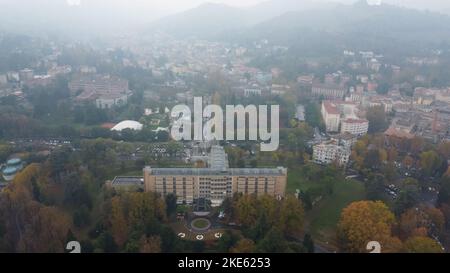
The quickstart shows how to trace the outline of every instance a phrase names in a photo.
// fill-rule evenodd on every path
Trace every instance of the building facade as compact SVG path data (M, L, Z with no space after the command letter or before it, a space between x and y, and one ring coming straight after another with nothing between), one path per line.
M344 166L348 164L350 156L350 149L346 148L347 147L340 146L333 142L327 143L322 143L313 147L313 161L320 164L329 164L335 162L342 166Z
M327 132L337 132L339 131L340 119L340 112L336 106L332 102L328 101L323 101L321 111L323 119L325 123Z
M255 194L258 196L267 195L279 198L285 196L285 191L287 180L287 169L282 167L276 168L229 168L226 155L222 147L217 146L213 146L208 161L209 168L156 168L146 167L144 170L144 189L148 192L156 192L165 196L169 194L173 194L177 196L178 203L183 203L192 204L195 199L204 198L210 200L213 206L220 206L225 198L231 197L236 193L241 193L246 195Z
M358 107L356 103L349 101L339 101L341 100L331 101L327 100L322 102L322 106L321 111L322 117L325 123L327 132L335 133L339 132L343 134L348 133L355 135L360 136L367 134L369 127L369 121L366 119L361 117L361 112Z
M343 99L344 95L346 94L346 90L344 87L331 85L329 84L313 84L312 89L312 95L316 97L328 99Z
M353 135L359 135L359 136L367 134L369 127L369 121L365 119L346 119L341 122L341 132L342 134L347 133L349 133Z
M194 199L203 198L211 200L213 206L219 206L225 198L230 197L235 193L263 195L270 195L276 197L281 197L285 195L285 189L287 181L287 169L283 168L267 169L232 169L220 170L209 168L200 169L190 168L169 168L165 169L146 167L144 170L144 185L145 191L161 193L164 196L171 193L177 196L178 202L192 204Z
M70 81L68 86L71 92L76 98L77 101L90 101L95 103L98 108L105 109L117 106L125 106L128 102L128 98L132 93L129 89L129 85L127 80L106 75L91 75L89 76L85 76L79 77Z

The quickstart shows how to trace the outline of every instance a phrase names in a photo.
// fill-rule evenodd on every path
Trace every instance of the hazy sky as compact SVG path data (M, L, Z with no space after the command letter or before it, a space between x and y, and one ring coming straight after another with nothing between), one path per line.
M193 8L205 2L220 3L240 7L245 7L255 5L269 0L0 0L0 10L4 4L24 7L37 5L46 6L59 6L63 5L70 6L85 6L103 8L106 12L114 10L120 10L143 14L148 14L149 17L159 17ZM450 4L450 0L367 0L373 2L377 2L392 3L404 6L423 8L430 8L435 10L440 7L449 8ZM339 2L349 4L358 0L297 0L300 4L302 1L327 2ZM282 3L286 0L274 0L278 2Z
M0 0L0 29L14 30L24 29L36 26L52 26L65 25L70 27L83 24L85 28L94 30L95 26L107 27L111 29L118 27L145 25L161 17L190 9L207 2L220 3L238 7L249 7L268 0ZM387 3L416 8L428 8L434 10L450 12L450 0L368 0L370 1ZM280 6L286 7L301 6L303 1L310 2L337 2L349 4L359 0L271 0Z
M151 10L153 15L163 16L172 13L178 12L192 8L206 2L219 3L240 7L245 7L255 5L262 2L269 1L267 0L108 0L109 5L114 6L119 6L125 9L134 9L138 8L143 10L150 11ZM415 8L436 10L443 9L448 9L450 6L450 0L367 0L370 2L375 3L380 2ZM63 2L81 4L88 2L106 2L102 0L58 0ZM349 4L359 0L310 0L308 1L323 2L339 2ZM13 1L11 0L0 0L0 4L3 1ZM38 2L43 0L32 0ZM22 0L13 0L19 2ZM281 2L284 0L278 0ZM303 0L297 0L300 2Z
M133 9L138 7L147 10L153 10L154 13L165 13L169 12L170 13L177 12L189 9L197 6L201 4L206 2L215 3L221 3L234 6L241 7L251 6L266 1L264 0L130 0L126 1L122 0L109 0L109 5L121 6L125 8L133 8ZM60 0L65 1L70 5L83 5L83 2L91 1L95 1L102 2L101 0Z

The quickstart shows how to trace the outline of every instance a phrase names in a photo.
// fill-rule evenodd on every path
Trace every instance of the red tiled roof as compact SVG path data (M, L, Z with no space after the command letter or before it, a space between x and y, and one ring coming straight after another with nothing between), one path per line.
M107 129L111 129L117 124L113 123L104 123L100 126L103 128Z
M324 101L323 104L327 113L330 114L339 115L340 113L336 105L336 104L333 103L329 101Z

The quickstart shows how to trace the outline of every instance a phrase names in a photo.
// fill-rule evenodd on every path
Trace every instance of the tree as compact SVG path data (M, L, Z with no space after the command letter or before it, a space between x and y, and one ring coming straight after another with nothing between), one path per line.
M445 172L443 176L448 177L450 177L450 166L449 166L446 172Z
M395 221L395 216L383 202L364 201L351 203L347 208L345 208L342 212L337 231L339 246L343 251L350 252L367 252L366 247L368 242L373 241L379 241L384 247L384 252L394 251L397 249L390 249L390 245L395 245L398 240L392 236L391 228Z
M413 167L414 163L415 163L414 159L410 156L405 156L403 160L403 162L402 162L405 167L409 168Z
M450 229L450 205L444 204L442 205L441 205L440 209L444 216L445 221L444 226L446 229L446 230Z
M262 213L264 213L267 219L267 223L270 225L275 224L278 220L278 210L279 202L272 196L266 195L264 195L260 197L259 196L256 203L259 214L260 217Z
M366 156L364 159L364 164L366 168L376 169L380 167L382 162L382 160L380 156L380 151L376 149L372 149L368 151Z
M43 174L41 165L36 164L30 164L16 176L15 180L11 183L0 194L0 227L2 230L0 233L8 252L64 252L67 236L72 225L70 216L62 210L58 208L49 206L45 206L33 199L35 196L34 187L40 183L40 179Z
M305 210L308 211L312 209L313 207L310 191L309 190L303 193L302 191L299 195L300 200L301 200Z
M390 149L389 147L388 154L388 160L391 162L393 162L397 160L398 158L398 152L396 148L395 147L391 147Z
M94 252L114 253L118 251L118 247L116 244L114 239L111 234L107 231L105 231L98 237L94 243L95 248Z
M141 192L134 192L128 194L129 210L129 221L131 226L140 227L138 226L145 227L152 219L156 219L163 222L167 220L166 211L166 205L165 200L156 194L151 192L139 193Z
M281 230L286 236L291 236L296 237L300 234L303 229L304 216L304 212L302 204L300 200L291 195L289 195L282 200L280 211L280 218L279 222Z
M270 224L268 220L267 213L264 211L260 211L259 214L260 214L257 220L254 225L247 229L245 233L249 237L255 241L258 241L265 237L267 233L270 229L272 225L273 224Z
M419 154L423 149L425 144L425 142L423 138L416 136L410 141L410 149L409 149L412 154L415 155Z
M161 251L161 238L158 236L149 236L151 237L142 236L139 242L140 247L139 249L141 253L160 253Z
M254 251L255 245L253 241L249 239L241 239L230 249L230 253L253 253Z
M426 236L429 234L441 234L444 228L445 224L445 219L444 215L442 211L436 208L430 207L419 207L410 209L401 215L399 223L399 227L403 238L413 237L418 236Z
M38 209L37 213L33 213L30 217L28 224L24 226L24 230L23 235L18 243L20 252L37 253L60 252L64 252L71 224L70 218L62 211L54 207L42 207Z
M377 89L377 93L380 94L384 95L388 93L390 87L389 83L383 82L380 84L379 85Z
M310 102L305 105L306 122L312 127L316 127L322 130L323 132L324 126L325 128L324 123L321 116L320 110L320 106L316 103L314 103Z
M74 210L73 218L73 222L75 226L79 228L88 225L90 222L90 215L88 207L86 205L82 205L80 208L75 211Z
M441 160L438 154L434 151L426 151L428 152L423 152L420 156L420 164L423 171L429 176L433 175L441 165Z
M255 223L257 219L258 215L256 207L254 204L254 199L252 196L247 195L240 197L237 201L235 208L238 221L245 227L249 227Z
M217 248L220 253L228 253L231 247L237 243L239 239L237 236L230 231L226 231L220 239L218 243L218 247Z
M440 144L439 145L437 149L441 155L445 158L450 158L450 141L445 141L447 142L443 142Z
M11 146L8 144L0 144L0 161L3 162L9 157L13 150Z
M366 196L368 200L376 201L378 200L382 200L384 192L385 186L385 178L381 175L371 175L369 179L366 184Z
M428 237L424 237L420 236L421 237L413 237L407 240L404 245L405 247L405 251L409 253L443 253L443 250L441 246L434 240Z
M237 167L240 168L245 168L246 166L245 160L243 158L239 158L237 161Z
M262 240L257 244L256 248L256 252L261 253L286 253L289 248L286 240L283 235L282 231L275 227L268 232L268 233L263 240Z
M380 132L385 130L387 126L387 119L385 111L383 107L381 106L376 106L368 108L367 115L366 115L369 122L369 133L373 133Z
M440 181L440 185L441 185L438 197L438 204L441 205L445 204L450 205L450 176L443 176Z
M166 195L165 199L166 207L166 212L167 216L171 216L172 215L176 212L177 206L177 196L171 193L171 194Z
M407 178L402 182L399 195L394 205L396 214L398 215L417 204L419 200L420 194L419 182L415 179L411 178Z
M303 245L307 252L310 253L314 253L315 251L315 247L314 242L310 234L305 234L303 241Z
M116 244L121 247L125 244L128 238L128 224L123 210L122 203L119 197L114 197L111 201L111 229L112 235Z

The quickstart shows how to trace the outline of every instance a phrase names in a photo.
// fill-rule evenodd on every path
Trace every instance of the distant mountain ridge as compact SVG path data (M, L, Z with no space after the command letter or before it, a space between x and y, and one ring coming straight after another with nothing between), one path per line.
M390 49L397 50L403 47L418 47L422 45L435 44L450 39L450 16L438 13L408 9L387 4L377 5L368 5L365 0L359 1L352 5L335 4L315 6L311 1L303 1L295 3L291 0L282 0L298 6L297 10L287 12L283 9L267 12L276 1L271 1L245 10L229 7L224 5L208 4L158 21L153 27L165 30L174 35L183 37L196 36L196 37L234 41L254 41L260 39L267 39L274 44L299 46L303 49L306 45L314 49L322 47L336 50L352 46L363 48ZM271 17L262 21L261 19Z
M319 3L313 0L273 0L264 2L252 7L246 8L242 8L232 7L224 4L206 3L187 11L162 18L151 24L150 28L164 31L180 37L195 36L203 38L208 37L216 37L224 32L241 31L245 28L251 27L263 22L291 11L301 11L316 8L320 6L325 7L335 6L335 4L329 4Z

